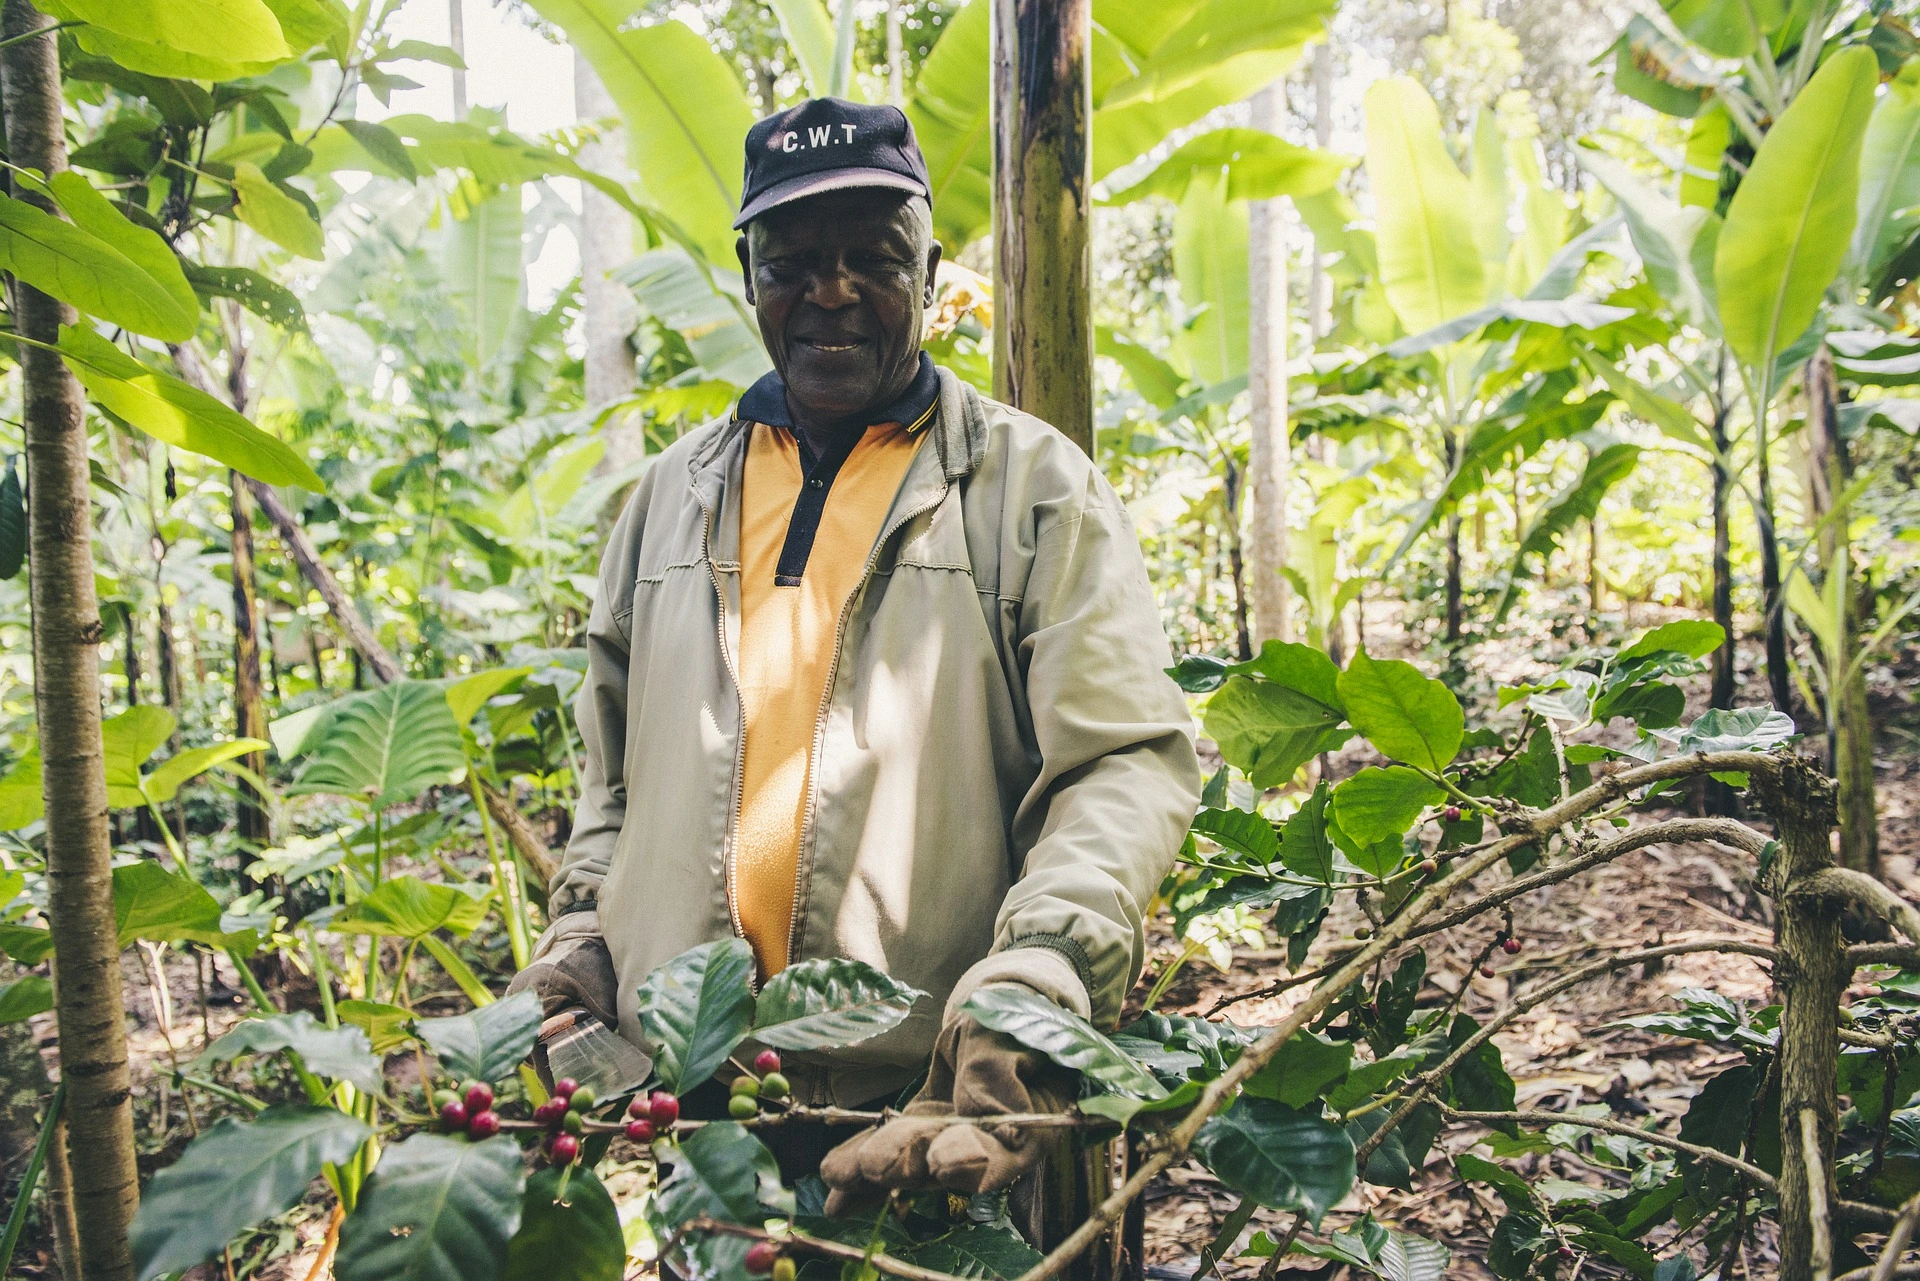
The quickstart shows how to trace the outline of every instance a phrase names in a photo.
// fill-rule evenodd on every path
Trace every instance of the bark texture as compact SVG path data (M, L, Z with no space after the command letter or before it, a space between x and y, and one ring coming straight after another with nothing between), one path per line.
M634 354L630 340L638 321L638 307L629 289L608 275L634 257L633 221L631 215L611 198L589 184L582 184L579 244L583 319L585 395L587 407L595 412L631 396L637 385ZM581 148L579 160L586 168L624 180L629 170L617 107L587 60L576 50L574 62L574 93L577 120L600 129L600 137ZM600 466L605 471L617 471L645 455L644 426L634 414L609 422L603 431L608 447Z
M231 535L230 542L230 568L234 639L236 737L265 739L267 728L262 671L253 535L253 504L242 473L229 470ZM237 413L247 414L250 400L244 331L234 308L228 309L229 397ZM243 800L238 809L238 833L243 840L263 845L271 839L268 801L246 780L239 781ZM240 757L240 765L264 778L267 759L262 751Z
M991 0L995 273L994 382L996 397L1044 420L1093 454L1092 337L1090 240L1091 0Z
M1270 640L1292 640L1290 585L1285 575L1290 541L1286 506L1292 473L1287 374L1289 315L1287 209L1282 198L1252 202L1249 211L1249 420L1248 488L1251 501L1247 540L1254 649ZM1252 98L1251 127L1277 133L1282 117L1284 81L1275 81Z
M138 1200L126 1032L111 883L111 851L100 725L99 651L103 633L94 586L89 465L81 388L57 355L24 345L20 353L30 506L29 532L36 713L43 761L49 921L58 959L54 979L62 1075L68 1086L68 1140L82 1276L87 1281L120 1281L134 1274L127 1234ZM31 35L51 23L24 0L6 0L0 33L10 44L0 52L0 83L10 161L51 175L67 169L58 60L54 37ZM42 343L55 343L62 325L75 321L73 309L16 280L11 285L12 316L18 333ZM15 194L54 213L49 203L16 187Z
M1780 1117L1782 1153L1779 1181L1781 1276L1789 1281L1803 1281L1812 1276L1820 1242L1832 1239L1819 1209L1836 1201L1832 1159L1837 1117L1838 1006L1850 972L1845 960L1839 913L1816 895L1795 892L1833 863L1828 840L1834 817L1834 786L1806 763L1795 758L1783 761L1780 770L1755 771L1751 778L1763 808L1773 817L1780 845L1773 872L1779 911L1775 942L1782 956L1774 975L1781 1003Z

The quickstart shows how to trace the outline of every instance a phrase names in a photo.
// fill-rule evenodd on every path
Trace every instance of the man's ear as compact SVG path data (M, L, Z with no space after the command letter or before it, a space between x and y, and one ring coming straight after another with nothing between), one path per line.
M942 247L938 241L934 240L929 248L926 266L925 306L931 307L935 300L937 267L942 257Z
M736 251L743 275L745 290L745 299L750 306L755 305L753 278L750 250L747 234L743 231L736 241Z

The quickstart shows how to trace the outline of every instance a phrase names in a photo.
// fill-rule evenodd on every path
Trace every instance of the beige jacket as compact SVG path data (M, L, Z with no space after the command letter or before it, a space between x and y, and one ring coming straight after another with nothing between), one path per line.
M1134 530L1118 498L1085 454L1046 423L994 402L942 369L939 414L907 474L842 622L837 657L818 723L789 954L796 961L840 956L862 960L930 994L902 1025L871 1041L828 1054L791 1056L796 1091L811 1101L860 1102L907 1083L926 1062L945 1009L985 982L1014 978L1109 1026L1144 962L1143 911L1178 851L1198 800L1199 778L1185 699L1163 671L1170 657ZM741 706L733 675L739 624L739 492L748 428L736 418L690 432L652 463L608 540L588 635L589 669L576 709L586 748L583 790L565 860L549 890L554 923L540 943L543 951L584 935L603 934L618 977L620 1031L644 1046L636 1016L637 987L651 970L692 946L739 932L729 893L730 838L739 798Z

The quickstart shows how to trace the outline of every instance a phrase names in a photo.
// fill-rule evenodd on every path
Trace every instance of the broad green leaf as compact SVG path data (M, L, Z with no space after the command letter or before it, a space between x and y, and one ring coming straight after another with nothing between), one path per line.
M405 145L393 131L377 123L352 119L339 121L341 128L353 138L367 154L388 170L391 175L412 182L417 181L419 174Z
M1298 146L1261 129L1231 128L1206 132L1188 140L1140 180L1109 197L1104 203L1121 206L1153 195L1181 202L1195 178L1215 179L1223 170L1227 177L1225 197L1230 201L1309 196L1330 189L1357 158L1333 152Z
M1454 1156L1455 1168L1463 1180L1488 1183L1512 1211L1532 1208L1533 1198L1528 1184L1519 1176L1489 1160L1469 1153L1461 1153Z
M307 1010L294 1013L247 1019L208 1046L195 1061L196 1070L212 1063L225 1063L246 1054L265 1054L288 1050L300 1055L309 1070L325 1078L349 1081L364 1092L375 1092L379 1087L382 1069L365 1032L354 1026L331 1028L320 1025Z
M144 861L113 868L113 894L118 946L124 948L139 939L155 942L189 939L216 944L224 942L219 905L206 890L190 878L166 872L156 863Z
M522 666L491 669L475 673L452 683L446 687L446 698L456 724L464 728L489 700L513 687L532 672L534 668Z
M192 336L196 310L185 310L155 279L117 248L85 228L46 213L26 202L0 195L0 266L38 289L106 322L166 341L180 342Z
M64 326L59 342L62 357L96 403L161 442L207 456L270 485L295 485L317 493L325 488L311 467L291 446L259 429L217 399L132 358L86 326Z
M1384 768L1368 767L1336 785L1331 793L1334 818L1342 832L1363 847L1390 839L1397 842L1426 808L1444 799L1443 791L1418 772L1400 765Z
M1111 1090L1150 1100L1164 1097L1167 1091L1151 1073L1117 1047L1092 1024L1032 990L1013 984L982 987L968 998L963 1008L984 1026L1007 1035Z
M1242 1096L1228 1110L1208 1120L1194 1141L1193 1154L1227 1185L1269 1208L1302 1211L1316 1227L1325 1213L1346 1196L1355 1180L1354 1147L1342 1127L1265 1098Z
M789 47L798 61L809 95L820 96L828 95L835 61L835 34L833 22L821 0L769 0Z
M1516 1106L1515 1084L1505 1068L1498 1046L1491 1040L1486 1040L1459 1062L1444 1082L1446 1098L1453 1106L1467 1110L1512 1111ZM1450 1048L1457 1049L1479 1030L1480 1025L1469 1015L1456 1014L1449 1028Z
M539 471L530 484L523 484L500 504L497 513L503 532L511 535L529 529L537 529L542 521L552 521L590 476L605 454L607 442L604 436L594 436L568 448L555 450L542 460Z
M1174 215L1173 250L1175 275L1189 320L1176 334L1174 346L1192 379L1204 386L1224 384L1247 374L1250 303L1248 291L1248 218L1244 204L1227 200L1224 179L1216 173L1195 175Z
M1346 706L1349 719L1385 756L1435 773L1447 767L1458 753L1464 729L1464 716L1457 698L1440 682L1426 677L1410 664L1396 660L1373 660L1362 648L1339 678L1339 691Z
M1228 849L1247 856L1262 864L1272 863L1279 855L1279 840L1272 824L1263 815L1236 809L1203 808L1194 818L1190 828L1196 834L1205 836Z
M1576 298L1572 299L1517 299L1500 301L1448 321L1430 330L1398 340L1387 347L1386 354L1392 359L1404 359L1460 341L1502 322L1515 322L1520 326L1536 326L1554 329L1598 329L1636 315L1632 309L1610 306Z
M1396 77L1378 81L1366 92L1367 170L1375 192L1379 270L1389 303L1408 332L1419 333L1479 308L1485 300L1486 282L1472 225L1470 183L1444 147L1436 108L1424 89L1411 79Z
M50 979L36 975L26 975L0 988L0 1025L19 1022L48 1011L53 1008L53 992Z
M901 1247L894 1253L905 1261L951 1275L978 1281L1014 1281L1042 1261L1043 1256L1012 1229L994 1225L966 1223L930 1240Z
M330 918L326 928L342 933L419 939L442 927L459 936L469 934L486 916L490 900L484 895L476 896L452 885L425 882L409 874L384 880L362 899Z
M1215 741L1225 759L1248 774L1257 789L1282 785L1317 752L1323 735L1344 719L1338 710L1303 693L1271 681L1257 681L1245 676L1232 676L1208 701L1202 717L1206 734Z
M782 1187L778 1161L759 1139L734 1121L707 1124L679 1143L670 1173L660 1184L650 1215L656 1236L664 1236L689 1220L705 1216L721 1221L761 1226L772 1211L793 1212L793 1196ZM672 1253L674 1271L690 1281L717 1281L742 1275L748 1240L721 1234L688 1234Z
M307 333L306 313L298 298L292 291L252 269L237 267L215 267L186 264L185 273L196 294L203 298L223 297L232 299L254 314L290 332Z
M622 113L636 173L641 174L645 195L712 263L734 262L732 219L738 207L741 142L755 117L733 68L707 39L673 18L636 29L622 26L633 6L623 0L532 0L532 9L564 31L569 41L592 65Z
M325 259L325 233L301 203L281 190L251 161L239 161L234 164L233 188L238 204L236 214L240 220L270 242L299 257L317 260Z
M157 805L173 801L181 786L201 773L242 756L267 750L272 744L262 740L247 737L183 751L168 759L144 778L145 796Z
M335 1271L341 1281L485 1281L498 1277L506 1261L509 1242L520 1226L525 1181L519 1144L503 1134L480 1142L420 1132L384 1152L378 1166L361 1191L356 1210L343 1222Z
M1680 202L1685 206L1714 210L1719 201L1724 154L1731 140L1733 126L1731 118L1724 105L1716 101L1694 117L1689 129L1679 189Z
M465 758L459 729L442 688L434 682L402 680L337 701L325 721L325 733L317 740L309 733L309 760L288 794L328 793L359 798L377 807L413 799L429 788L457 782L464 776Z
M1581 147L1575 152L1580 164L1614 197L1652 284L1678 314L1711 335L1719 332L1719 322L1710 257L1706 260L1704 276L1693 254L1704 233L1717 245L1718 228L1704 230L1719 219L1712 209L1679 204L1620 162L1594 150ZM1610 388L1631 400L1621 383L1608 379ZM1667 422L1636 407L1636 411L1667 428Z
M1848 271L1858 279L1868 280L1878 275L1900 246L1911 240L1920 222L1920 61L1910 60L1876 103L1862 143L1858 212L1848 258Z
M1229 57L1253 51L1297 48L1324 32L1324 21L1335 7L1331 0L1267 0L1263 3L1246 3L1242 0L1205 0L1197 5L1183 2L1141 7L1164 10L1164 16L1120 15L1116 10L1137 6L1110 2L1096 6L1095 20L1110 34L1124 32L1129 51L1138 60L1130 76L1115 83L1103 83L1095 90L1099 109L1109 110L1138 101L1159 101L1205 78ZM1106 80L1096 72L1096 81Z
M1556 259L1568 240L1568 207L1559 189L1547 183L1543 176L1544 158L1539 139L1516 135L1505 141L1506 166L1519 196L1522 232L1512 245L1506 268L1509 292L1530 297L1550 297L1559 291L1552 281Z
M1761 41L1787 18L1787 0L1662 0L1663 7L1676 28L1710 54L1725 58L1744 58L1753 53Z
M1329 839L1326 813L1331 797L1330 785L1323 779L1287 820L1282 830L1280 861L1291 872L1330 884L1333 877L1333 847Z
M1281 1048L1277 1056L1246 1081L1245 1092L1255 1097L1270 1099L1294 1109L1305 1108L1326 1089L1344 1079L1351 1065L1353 1046L1351 1042L1336 1042L1304 1030L1294 1034Z
M467 354L483 370L503 357L510 332L525 309L523 255L524 218L519 186L511 186L468 205L462 214L443 223L441 247L442 274L449 291L470 322L459 335Z
M1618 654L1614 662L1615 667L1622 667L1630 661L1665 651L1677 652L1696 659L1704 658L1720 647L1725 639L1725 631L1716 623L1704 620L1681 620L1651 628Z
M1843 260L1857 218L1860 151L1872 109L1878 74L1873 52L1856 45L1832 55L1774 123L1730 203L1716 251L1715 270L1722 324L1729 346L1756 378L1771 381L1774 359L1807 328Z
M1258 655L1248 663L1234 666L1234 671L1260 675L1267 680L1294 690L1340 711L1344 711L1338 692L1338 669L1325 653L1309 645L1269 640L1263 644Z
M751 947L742 939L732 937L691 948L649 974L639 988L638 1019L655 1058L655 1069L666 1088L682 1094L708 1079L752 1028L756 1001L749 985L754 963Z
M681 332L700 368L713 378L744 388L771 369L762 341L740 294L739 276L705 267L680 246L669 246L642 253L631 263L609 274L632 287L643 308L668 328Z
M788 966L764 984L755 1004L752 1039L777 1049L796 1050L832 1049L854 1044L889 1030L906 1018L916 1000L926 995L858 961L839 958L805 961Z
M1687 47L1677 42L1645 18L1635 14L1615 45L1614 85L1620 92L1665 114L1684 118L1694 116L1713 98L1715 80L1713 73L1694 59Z
M168 710L154 705L140 704L102 721L101 734L109 805L114 808L136 808L142 806L140 766L175 732L176 720Z
M274 13L262 0L62 0L79 20L132 40L162 45L186 53L231 62L275 61L293 56Z
M1511 198L1506 159L1506 140L1493 111L1483 108L1476 113L1469 155L1470 210L1474 237L1486 280L1488 301L1496 301L1504 291L1512 240L1509 225Z
M1623 442L1606 443L1592 453L1581 475L1560 491L1535 514L1527 529L1509 572L1508 584L1497 607L1495 616L1503 619L1517 598L1520 584L1529 576L1535 557L1543 560L1559 543L1560 538L1583 521L1593 521L1607 492L1635 471L1642 451L1641 446Z
M415 1031L450 1073L461 1078L492 1082L504 1079L532 1051L542 1017L541 1003L535 993L525 990L465 1014L416 1020Z
M1682 753L1763 750L1787 741L1798 733L1793 718L1773 708L1748 707L1729 710L1712 709L1704 713L1684 729L1655 731L1655 737L1669 743Z
M1183 398L1189 385L1185 376L1144 346L1102 324L1095 329L1095 349L1097 354L1111 358L1121 365L1135 389L1148 403L1161 410L1169 409Z
M0 777L0 830L17 830L41 818L44 812L41 763L37 741L13 764L4 777Z
M576 1167L566 1179L564 1200L560 1194L563 1171L550 1165L527 1178L519 1229L511 1239L502 1281L548 1281L559 1277L571 1281L621 1281L627 1252L618 1210L606 1190L589 1169Z
M38 964L53 952L50 930L11 923L0 923L0 951L20 964L30 966Z
M192 334L198 319L198 299L187 280L176 253L156 232L135 224L80 175L71 171L56 174L45 184L74 224L126 258L146 279L134 283L149 295L147 300L158 307L157 295L174 304L178 318L169 323L170 334L151 331L153 336L175 340Z
M374 1052L383 1055L412 1039L415 1016L412 1011L382 1002L366 1000L346 1000L337 1003L336 1010L341 1021L361 1030L366 1034ZM499 1002L484 1008L491 1009L505 1002Z
M249 1122L230 1116L219 1119L188 1146L179 1159L159 1170L143 1190L130 1236L137 1281L145 1281L197 1265L215 1256L243 1231L296 1205L324 1165L345 1163L372 1132L365 1123L336 1109L302 1104L276 1104Z

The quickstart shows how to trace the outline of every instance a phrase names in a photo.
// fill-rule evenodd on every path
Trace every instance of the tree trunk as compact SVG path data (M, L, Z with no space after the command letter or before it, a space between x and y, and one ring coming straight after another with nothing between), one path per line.
M991 0L995 277L995 396L1050 423L1092 455L1094 451L1092 382L1093 342L1089 224L1091 82L1089 49L1091 0Z
M1332 101L1333 73L1331 49L1328 42L1322 41L1314 49L1311 75L1314 99L1314 134L1316 146L1324 151L1330 147L1332 135ZM1330 333L1332 320L1333 286L1326 268L1326 257L1316 240L1310 260L1310 273L1307 297L1312 334L1316 344Z
M448 0L449 22L449 46L463 62L465 53L463 0ZM451 67L451 94L453 117L455 121L465 120L468 107L466 71L463 66Z
M1841 865L1879 877L1880 870L1873 762L1873 730L1867 695L1864 665L1854 666L1858 646L1855 634L1863 617L1855 601L1870 594L1854 589L1845 515L1826 523L1819 540L1820 561L1826 575L1841 574L1844 617L1836 620L1839 650L1825 657L1828 667L1828 729L1830 770L1837 781ZM1850 480L1850 463L1837 419L1839 392L1829 351L1822 345L1807 366L1810 517L1823 522Z
M1712 559L1712 616L1723 632L1723 641L1713 654L1709 707L1726 711L1732 709L1736 684L1736 640L1732 594L1730 515L1733 492L1733 476L1726 459L1731 445L1726 429L1728 406L1716 396L1714 416L1709 428L1716 453L1711 465L1713 538ZM1731 785L1710 777L1705 781L1706 809L1711 815L1736 816L1740 808L1739 795Z
M1289 548L1287 501L1292 474L1286 364L1289 322L1288 269L1285 204L1280 198L1252 202L1249 212L1249 397L1250 439L1247 480L1251 505L1247 549L1250 564L1254 649L1269 640L1291 640L1290 585L1284 574ZM1283 82L1277 80L1252 97L1252 128L1276 133L1281 119Z
M1840 929L1840 913L1822 901L1792 892L1798 884L1832 863L1828 839L1834 816L1833 785L1797 758L1786 760L1776 778L1773 771L1756 771L1752 777L1760 801L1775 822L1781 845L1774 871L1778 917L1776 943L1782 955L1774 973L1781 1004L1780 1118L1782 1150L1779 1190L1781 1277L1801 1281L1812 1276L1823 1243L1830 1263L1832 1231L1819 1208L1835 1203L1833 1141L1836 1125L1838 1007L1848 978ZM1808 1144L1802 1114L1810 1115L1813 1144Z
M637 384L634 353L630 340L638 321L638 308L630 289L608 275L634 257L633 217L611 198L589 184L583 184L579 224L586 408L595 413L632 395ZM589 169L624 181L630 171L622 130L617 127L618 109L585 57L576 50L574 62L574 93L577 120L602 130L597 138L580 149L579 162ZM602 431L608 446L598 468L603 472L618 471L646 455L644 426L637 414L628 414L609 422Z
M1793 712L1792 686L1787 651L1785 611L1782 574L1774 515L1776 507L1768 455L1769 434L1764 429L1756 431L1757 500L1755 514L1761 557L1762 579L1763 637L1769 689L1775 708L1791 716Z
M1223 480L1223 505L1225 514L1223 540L1228 559L1229 579L1233 600L1236 652L1239 661L1250 661L1256 652L1249 625L1249 599L1246 585L1245 562L1241 529L1242 520L1241 499L1244 492L1244 478L1230 457L1226 462Z
M99 647L103 634L95 591L88 447L81 388L56 354L24 345L17 356L21 369L29 494L30 586L36 714L42 758L49 924L56 953L55 998L63 1078L68 1083L69 1151L81 1256L80 1277L88 1281L125 1281L134 1275L127 1234L138 1199L127 1045L111 879L111 853L100 721ZM9 43L0 53L0 82L9 160L51 176L67 169L57 48L53 36L31 37L50 23L25 0L6 0L0 32ZM75 322L73 309L16 280L12 283L11 308L16 331L40 343L56 343L61 325ZM51 203L16 184L15 195L57 215Z
M253 535L253 514L250 496L240 472L229 470L231 534L230 565L234 639L236 737L264 739L268 730L263 690ZM250 399L244 331L235 307L227 309L228 393L236 412L246 415ZM271 838L267 799L243 778L240 783L241 804L238 809L238 834L242 840L264 846ZM238 758L243 767L264 778L267 759L262 751Z

